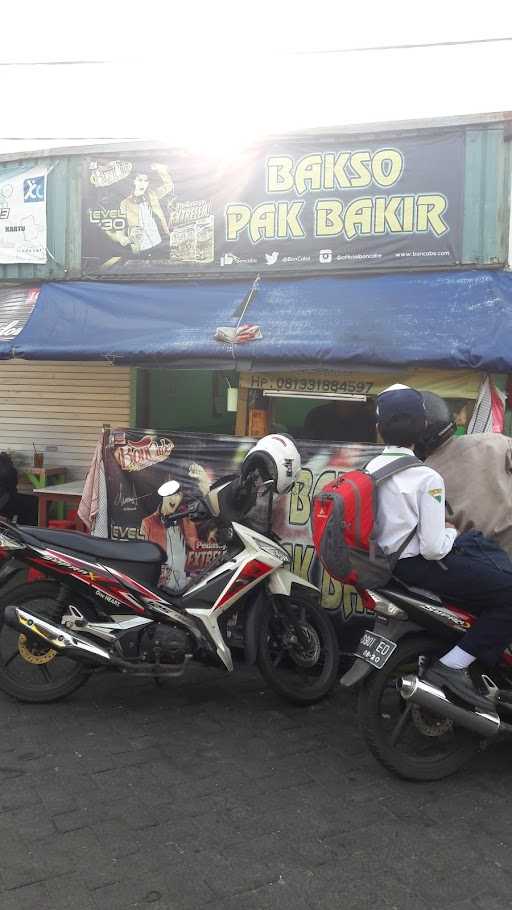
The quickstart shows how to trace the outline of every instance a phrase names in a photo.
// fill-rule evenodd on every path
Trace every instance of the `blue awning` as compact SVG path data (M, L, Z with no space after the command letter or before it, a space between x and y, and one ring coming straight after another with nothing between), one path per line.
M29 359L56 360L112 360L118 363L184 365L237 365L241 368L279 366L323 367L396 366L473 369L500 372L512 371L512 274L504 271L470 270L464 271L411 273L363 277L325 276L296 279L264 279L248 300L251 281L195 281L164 283L61 282L43 284L33 315L13 343L12 354Z

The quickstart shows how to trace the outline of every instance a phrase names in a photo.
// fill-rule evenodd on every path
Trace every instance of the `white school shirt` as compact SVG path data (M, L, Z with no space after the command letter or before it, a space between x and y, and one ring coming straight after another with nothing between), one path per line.
M442 477L430 467L423 465L409 468L383 481L378 487L375 532L376 541L386 555L396 552L417 525L417 531L399 558L421 555L428 560L440 560L450 552L457 534L456 529L445 527L445 489ZM387 446L381 455L371 460L365 469L371 473L389 464L392 459L406 455L413 456L415 452L405 447Z

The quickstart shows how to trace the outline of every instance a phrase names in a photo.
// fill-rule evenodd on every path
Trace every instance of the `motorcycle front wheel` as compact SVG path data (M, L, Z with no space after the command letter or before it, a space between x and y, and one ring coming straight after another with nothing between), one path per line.
M359 698L359 717L360 729L371 752L387 769L403 779L422 781L439 780L456 772L478 751L480 739L477 735L455 724L449 719L417 705L404 701L397 686L401 677L411 673L418 674L420 657L428 664L446 650L438 639L425 636L419 636L401 641L395 652L381 670L373 670L361 687Z
M46 703L56 701L72 693L87 681L90 673L83 665L58 653L37 636L15 630L3 622L3 611L8 604L18 606L54 622L60 622L64 609L58 602L59 584L43 581L21 585L0 598L0 689L20 701L32 703Z
M293 617L292 622L286 611L278 609L270 601L263 610L258 631L258 643L257 662L260 672L266 681L277 693L294 704L309 705L319 701L329 693L335 684L338 676L339 652L337 639L333 625L323 608L295 593L286 601ZM300 635L296 634L300 625Z

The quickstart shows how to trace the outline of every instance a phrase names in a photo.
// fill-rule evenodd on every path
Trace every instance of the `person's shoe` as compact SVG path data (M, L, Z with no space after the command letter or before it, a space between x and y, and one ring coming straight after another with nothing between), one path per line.
M468 669L455 669L448 667L438 660L425 672L423 679L439 688L444 689L476 708L494 713L495 709L493 701L480 693L475 686Z

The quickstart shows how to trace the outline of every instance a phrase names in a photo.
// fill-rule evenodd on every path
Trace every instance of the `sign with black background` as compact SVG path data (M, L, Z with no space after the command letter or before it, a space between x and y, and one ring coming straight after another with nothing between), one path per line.
M87 159L83 179L83 271L85 275L148 276L231 276L241 273L323 272L364 269L435 267L461 262L464 170L464 134L458 130L445 133L396 138L344 139L281 140L263 148L252 149L227 163L182 152Z

